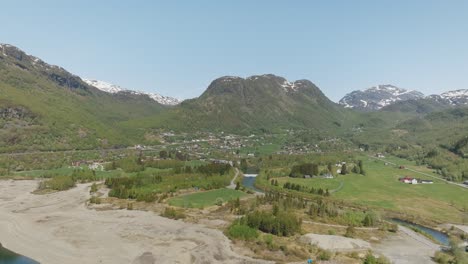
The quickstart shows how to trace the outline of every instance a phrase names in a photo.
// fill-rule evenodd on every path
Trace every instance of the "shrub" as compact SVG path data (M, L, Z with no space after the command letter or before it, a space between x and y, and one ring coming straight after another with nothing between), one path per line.
M257 230L246 225L238 223L235 222L234 224L230 226L227 233L230 238L234 239L253 240L258 237L258 233Z
M94 196L93 195L90 199L90 203L95 204L101 204L101 198Z
M435 262L436 262L440 264L447 264L452 262L453 257L447 254L440 251L437 251L435 254L434 258Z
M98 189L96 183L94 183L91 185L90 192L91 194L97 192Z
M223 205L224 201L221 197L217 197L219 198L216 198L215 203L216 205L221 206Z
M40 190L44 190L48 189L60 191L67 190L71 188L75 187L75 183L71 176L57 176L46 181L42 181L39 185L38 189Z
M331 252L327 250L322 250L319 255L318 258L320 260L326 260L324 261L330 260L332 256L332 252Z
M162 214L163 217L166 217L172 219L179 220L177 219L182 219L186 217L184 213L181 211L174 209L175 208L166 207L163 213Z
M345 237L353 238L355 235L355 229L353 225L349 225L351 226L348 226L346 230Z

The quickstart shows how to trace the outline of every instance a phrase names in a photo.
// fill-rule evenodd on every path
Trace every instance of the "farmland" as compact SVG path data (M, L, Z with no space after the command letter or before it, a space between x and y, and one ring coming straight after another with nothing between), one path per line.
M196 208L203 208L207 206L211 206L221 202L222 203L235 199L240 198L247 195L243 192L239 191L230 189L226 189L222 188L224 189L219 189L202 192L199 192L176 197L169 199L168 203L173 206L181 207Z

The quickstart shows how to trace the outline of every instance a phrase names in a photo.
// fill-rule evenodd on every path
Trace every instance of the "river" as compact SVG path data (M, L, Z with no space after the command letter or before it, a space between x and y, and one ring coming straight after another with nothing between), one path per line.
M413 223L403 220L395 218L393 218L390 220L396 223L413 228L414 228L427 234L434 238L436 241L445 246L449 246L449 238L446 234L436 230L417 224Z
M0 246L0 264L39 264L39 263L33 260L23 256L17 254Z
M258 174L244 174L244 176L242 180L242 185L246 188L256 192L263 193L264 193L263 191L255 187L255 184L256 178Z

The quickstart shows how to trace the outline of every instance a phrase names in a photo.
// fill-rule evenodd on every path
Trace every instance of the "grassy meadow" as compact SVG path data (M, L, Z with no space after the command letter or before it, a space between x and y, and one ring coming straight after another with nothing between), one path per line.
M246 195L246 193L236 190L228 189L222 188L224 189L219 189L202 192L199 192L181 196L176 197L169 199L169 204L173 206L181 207L196 208L202 208L208 206L216 205L218 201L226 202L235 199L240 198Z
M355 174L339 175L334 179L313 178L309 179L284 177L274 177L278 182L278 187L272 186L263 175L258 181L259 185L269 188L281 188L285 182L295 183L309 187L338 190L332 194L332 198L372 208L383 213L395 213L417 220L431 219L441 223L457 223L468 222L468 189L457 186L426 176L390 165L385 165L385 161L381 161L365 156L358 158L363 160L366 175ZM436 176L432 171L423 166L418 166L413 162L393 157L389 157L387 161ZM405 176L433 180L434 184L419 184L415 185L400 183L398 179Z

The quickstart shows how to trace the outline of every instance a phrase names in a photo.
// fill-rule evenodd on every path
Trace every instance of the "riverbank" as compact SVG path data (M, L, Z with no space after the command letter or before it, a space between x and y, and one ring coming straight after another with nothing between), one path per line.
M208 228L201 225L191 224L164 218L150 212L120 210L98 211L86 208L86 202L89 197L89 184L80 184L75 188L67 191L43 195L35 195L31 193L37 186L37 181L9 181L0 181L0 232L3 245L13 251L19 252L40 262L49 264L74 263L120 263L124 264L181 263L265 263L261 261L242 256L232 251L230 242L221 231Z

